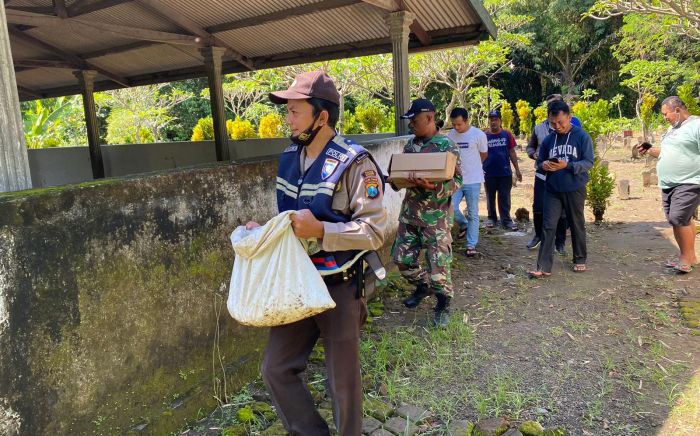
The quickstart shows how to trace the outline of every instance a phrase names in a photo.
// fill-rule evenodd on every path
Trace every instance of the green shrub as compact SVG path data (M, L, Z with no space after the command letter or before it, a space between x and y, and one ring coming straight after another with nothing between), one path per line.
M199 119L192 132L191 141L214 140L214 135L213 120L211 116Z
M356 108L355 113L356 118L362 126L364 131L367 133L378 133L380 127L385 121L387 117L386 108L377 101L372 101Z
M600 160L596 159L594 164L589 173L589 181L586 187L587 193L587 197L586 202L590 207L595 217L596 223L602 221L604 212L609 204L609 199L613 193L615 182L615 178L610 173L607 167L602 165Z

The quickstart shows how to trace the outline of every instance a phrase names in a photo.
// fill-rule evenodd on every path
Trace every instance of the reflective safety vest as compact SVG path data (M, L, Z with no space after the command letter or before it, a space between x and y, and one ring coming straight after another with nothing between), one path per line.
M351 222L351 216L332 210L333 194L341 189L339 183L345 170L353 163L369 157L380 170L370 153L358 144L337 134L326 146L307 171L303 171L300 160L300 155L303 147L293 144L287 147L281 155L277 178L277 202L279 211L309 209L319 221L334 222ZM317 269L325 275L341 269L347 262L354 262L359 250L329 252L321 251L310 256Z

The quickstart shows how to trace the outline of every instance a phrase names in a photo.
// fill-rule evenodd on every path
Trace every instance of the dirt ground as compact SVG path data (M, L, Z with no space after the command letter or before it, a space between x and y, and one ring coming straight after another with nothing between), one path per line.
M475 420L498 413L518 421L535 418L547 427L564 427L572 435L607 434L700 435L700 338L696 329L688 328L679 313L678 300L700 298L700 270L686 275L673 275L663 264L677 252L670 227L665 223L657 186L642 188L641 172L646 168L644 160L631 160L629 151L619 147L611 149L605 157L615 178L631 180L631 199L620 201L615 191L602 225L593 225L593 216L587 211L588 271L584 274L571 272L571 241L567 238L567 257L556 256L552 277L542 280L529 280L525 272L534 268L537 252L525 249L532 233L530 224L525 232L489 231L482 229L478 249L484 256L475 259L462 256L463 242L454 245L453 281L455 286L454 315L474 330L473 365L466 377L424 387L437 393L433 398L450 395L457 403L447 418ZM396 299L385 302L388 312L374 326L387 329L399 329L427 325L431 312L429 303L413 311L405 310ZM521 152L520 166L525 180L513 190L513 211L521 206L531 210L534 169L530 160ZM483 191L479 210L483 221L486 211ZM455 389L467 394L453 396ZM431 433L444 434L438 427Z
M375 399L396 405L409 404L428 410L432 416L420 425L418 435L468 434L454 430L489 417L505 417L515 425L527 420L537 420L547 429L560 429L569 435L700 435L700 332L681 317L680 301L700 300L700 270L686 275L674 275L663 265L676 251L670 228L664 220L658 187L643 188L641 174L648 164L643 160L631 160L630 151L617 146L605 155L616 178L631 180L631 199L621 201L615 191L602 225L595 225L588 211L588 272L571 272L571 245L567 239L567 257L556 256L552 277L542 280L530 280L526 272L534 267L537 252L525 249L532 234L531 222L520 232L481 229L479 247L482 257L465 258L463 241L454 243L453 279L455 290L451 322L446 332L429 328L434 298L412 311L403 307L400 300L412 290L396 274L369 304L374 316L363 333L362 352L366 412ZM187 435L216 434L237 421L235 409L255 400L270 402L259 380L237 395L229 405L182 433ZM534 172L532 163L521 150L519 157L525 181L513 189L513 211L520 207L531 209ZM307 378L321 407L331 407L324 391L323 351L314 352ZM246 427L248 434L284 434L272 422ZM486 211L483 192L479 211L483 221Z

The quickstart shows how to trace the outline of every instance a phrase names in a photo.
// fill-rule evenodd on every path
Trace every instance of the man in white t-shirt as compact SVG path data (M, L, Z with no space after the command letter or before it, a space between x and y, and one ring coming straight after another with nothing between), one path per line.
M453 202L455 214L455 219L459 226L459 239L466 237L467 244L466 255L471 258L477 254L476 248L479 234L479 220L478 207L481 185L484 181L484 175L481 163L486 160L488 151L487 136L483 131L470 125L466 108L454 108L450 115L453 128L446 135L460 148L461 164L463 179L463 184L453 195ZM467 219L459 208L463 197L466 201L467 207Z

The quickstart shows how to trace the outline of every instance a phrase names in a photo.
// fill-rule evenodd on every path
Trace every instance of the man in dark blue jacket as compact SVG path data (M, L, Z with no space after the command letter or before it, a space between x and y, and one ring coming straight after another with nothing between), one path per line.
M527 249L534 249L540 246L542 238L543 212L543 205L546 175L544 171L540 170L536 170L534 182L533 197L533 212L534 236L527 245ZM529 158L536 161L539 147L547 136L553 131L548 120L545 120L534 127L526 148L526 152ZM562 256L566 254L565 247L567 224L565 216L562 216L559 221L556 232L555 247L556 252ZM547 96L545 100L547 105L555 101L563 101L562 94L552 94ZM574 126L583 127L576 116L572 116L571 122Z
M543 240L539 250L536 270L529 273L532 278L541 278L551 275L555 234L559 218L564 210L570 226L573 252L573 272L585 272L587 256L584 209L589 171L593 164L594 159L592 138L583 130L571 123L572 115L569 107L564 101L555 101L548 106L548 119L553 132L545 138L540 147L537 162L537 169L546 172L546 188L544 197Z

